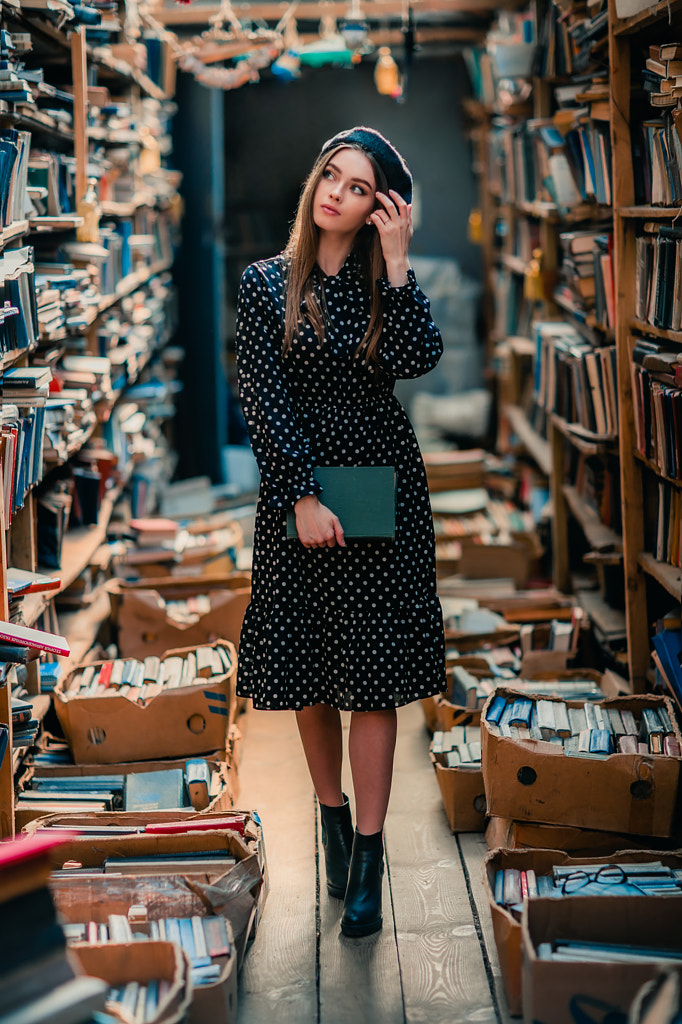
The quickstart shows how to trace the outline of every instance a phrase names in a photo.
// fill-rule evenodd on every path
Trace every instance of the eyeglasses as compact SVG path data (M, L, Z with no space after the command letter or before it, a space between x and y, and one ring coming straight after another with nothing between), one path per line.
M578 891L589 884L594 883L605 886L619 885L627 881L626 873L620 865L605 864L595 872L588 872L581 870L575 870L564 875L561 879L557 880L563 895L569 895Z

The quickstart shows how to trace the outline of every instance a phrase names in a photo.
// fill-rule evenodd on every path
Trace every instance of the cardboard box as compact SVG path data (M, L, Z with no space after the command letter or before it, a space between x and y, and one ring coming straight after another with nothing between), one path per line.
M511 850L526 848L562 850L575 856L599 854L607 855L618 850L639 849L642 845L642 837L624 835L616 832L581 829L570 826L550 825L533 822L514 821L510 819L491 816L486 831L486 842L489 849L503 848ZM682 846L682 836L666 838L647 836L646 845L655 850L671 850Z
M181 947L171 942L151 941L145 942L93 944L74 943L70 948L76 961L84 974L102 979L111 987L119 987L131 982L147 983L154 980L167 980L171 986L166 999L159 1007L159 1011L148 1024L179 1024L185 1019L192 1003L193 990L189 960Z
M135 764L101 765L82 765L64 766L72 771L52 771L48 774L68 777L85 777L93 775L116 775L140 772L167 770L173 768L184 768L187 758L169 761L139 762ZM202 813L215 812L230 812L234 806L234 792L233 783L237 775L228 763L206 757L212 777L220 788L211 799L209 805ZM45 818L45 811L27 807L15 806L15 827L23 831L33 820ZM30 785L32 778L46 777L46 773L40 768L28 766L17 782L19 794ZM178 809L157 812L166 816L165 820ZM123 811L111 811L114 816L121 815ZM185 809L193 814L198 813L190 807ZM50 799L50 793L45 793L46 802ZM61 812L55 809L54 816L60 816Z
M674 854L653 855L651 850L623 851L603 857L581 858L571 857L561 850L533 850L529 849L514 851L497 849L488 854L483 863L483 881L491 911L493 930L509 1013L513 1016L520 1016L522 1012L522 951L521 922L504 907L495 902L495 877L497 870L516 868L523 870L533 869L537 875L549 875L555 865L574 865L611 863L617 861L624 863L639 863L659 859L665 864L672 867L682 867L682 850ZM609 905L617 897L607 896L597 897L593 900L607 900Z
M227 640L238 646L243 617L251 595L251 578L249 573L233 573L223 578L172 577L152 578L135 582L113 579L107 585L110 599L113 621L118 629L118 645L120 657L141 659L151 655L160 655L172 648L211 643L217 639ZM165 601L184 600L203 594L208 595L211 608L194 623L183 625L168 618Z
M522 969L523 1015L525 1024L574 1024L578 1021L597 1020L627 1020L628 1009L640 987L666 969L682 974L682 964L669 961L646 963L642 961L616 964L606 964L588 960L570 963L538 959L536 950L540 942L561 938L632 945L650 948L664 946L682 953L682 937L679 899L641 896L583 897L577 895L567 899L535 899L526 902L522 921L523 965Z
M225 748L228 728L235 711L237 659L234 645L226 641L219 641L210 646L223 646L228 650L233 667L229 673L206 680L206 685L195 684L166 690L144 704L131 701L125 696L69 698L65 695L72 673L62 681L54 693L54 704L58 719L71 748L75 761L90 764L114 764L145 759L154 760L190 756ZM167 655L184 655L195 647L167 651Z
M109 914L126 914L133 900L148 907L149 920L157 920L168 917L185 917L190 915L186 908L187 902L178 890L159 883L157 897L153 886L147 886L144 892L138 891L130 878L127 885L119 885L110 900L104 891L87 891L80 882L73 886L60 884L52 891L60 916L69 923L83 923L91 920L106 924ZM222 970L217 981L191 988L191 979L189 989L193 997L183 1011L182 1019L192 1024L235 1024L237 1017L238 970L236 955L215 958ZM80 960L86 972L104 977L104 972L108 970L108 951L130 949L134 957L139 957L140 964L146 964L150 958L149 950L159 946L168 946L187 963L187 958L180 946L173 943L137 940L132 944L94 944L72 943L69 947ZM114 952L111 975L117 977L117 962L122 954ZM192 913L198 916L209 916L206 908L197 905ZM229 919L225 919L228 938L234 945L234 938ZM135 931L148 931L148 925L138 925ZM155 897L161 901L161 907L155 906Z
M603 760L566 755L562 747L542 741L520 740L493 735L488 726L485 715L492 698L487 703L481 718L482 761L488 813L499 817L648 836L669 836L674 828L680 765L680 759L661 755L635 755L616 753ZM633 710L638 721L642 708L665 705L674 723L675 714L669 698L642 695L607 699L602 706ZM497 691L504 696L513 695L513 689L501 688ZM580 702L566 701L569 707L582 707Z
M265 897L265 882L258 854L233 831L209 831L168 834L141 834L118 836L81 836L68 840L53 851L51 857L53 868L58 871L68 860L80 864L85 868L100 867L108 857L140 857L153 855L219 851L236 858L236 865L221 876L208 870L200 874L114 875L80 879L76 876L61 878L53 875L49 886L54 891L53 882L74 887L76 882L87 887L78 892L90 891L109 901L119 891L129 898L133 879L141 898L131 899L127 906L137 902L147 904L157 891L162 879L166 880L168 891L172 893L177 889L187 894L187 907L203 907L203 912L220 913L231 921L240 964L249 940L257 924L259 905ZM179 916L192 916L200 911L187 909Z
M437 755L431 754L431 759L439 786L447 818L452 832L484 832L486 820L485 809L486 805L482 771L478 768L470 768L463 766L450 768L439 762Z

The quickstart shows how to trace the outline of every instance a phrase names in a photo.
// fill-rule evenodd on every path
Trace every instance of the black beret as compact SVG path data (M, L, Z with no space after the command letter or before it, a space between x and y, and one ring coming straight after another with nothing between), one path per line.
M341 132L325 142L319 155L318 160L331 150L344 145L355 146L372 155L383 171L387 181L387 187L396 191L409 203L412 199L413 179L405 160L386 138L373 128L361 126Z

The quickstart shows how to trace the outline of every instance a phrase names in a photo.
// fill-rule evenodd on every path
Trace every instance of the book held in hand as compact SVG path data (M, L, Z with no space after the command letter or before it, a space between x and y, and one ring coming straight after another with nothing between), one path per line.
M396 475L393 467L380 466L347 467L343 466L315 467L314 476L323 488L318 500L337 515L347 538L375 538L394 539L395 531ZM287 513L287 539L298 538L294 510Z

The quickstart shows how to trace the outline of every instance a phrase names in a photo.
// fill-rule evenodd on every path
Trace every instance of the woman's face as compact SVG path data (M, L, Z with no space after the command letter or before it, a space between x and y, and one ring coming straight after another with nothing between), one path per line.
M322 231L354 236L366 223L376 204L375 195L377 187L373 168L369 159L361 151L346 147L332 155L324 170L313 199L313 220L317 227Z

